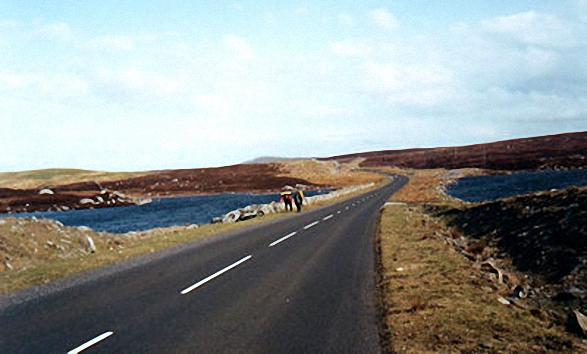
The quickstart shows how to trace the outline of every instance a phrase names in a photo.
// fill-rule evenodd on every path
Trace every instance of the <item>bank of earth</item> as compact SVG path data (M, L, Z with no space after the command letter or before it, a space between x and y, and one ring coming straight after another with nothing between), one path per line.
M524 232L511 223L509 228L495 231L492 239L479 237L493 232L483 233L483 224L499 225L499 217L483 219L481 213L475 213L476 208L505 208L515 215L514 208L523 214L527 206L541 205L546 211L564 213L575 208L577 190L552 192L555 196L532 195L513 203L507 200L480 206L467 204L446 195L441 187L459 175L455 171L437 170L402 171L410 176L410 182L392 198L382 210L377 240L378 268L378 286L382 344L385 353L571 353L586 352L585 335L578 322L575 311L585 312L584 271L581 267L566 272L566 276L548 283L549 275L537 269L523 271L516 266L516 253L500 245L497 240ZM528 264L549 256L540 251L524 255ZM534 223L537 231L546 234L555 225ZM545 205L550 200L557 205L548 211ZM475 174L481 171L463 170L459 174ZM587 221L583 215L583 220L573 220L584 225ZM564 295L565 302L556 296ZM462 225L465 219L471 224ZM517 226L527 225L518 221ZM549 249L546 242L542 249ZM587 190L582 191L587 198Z

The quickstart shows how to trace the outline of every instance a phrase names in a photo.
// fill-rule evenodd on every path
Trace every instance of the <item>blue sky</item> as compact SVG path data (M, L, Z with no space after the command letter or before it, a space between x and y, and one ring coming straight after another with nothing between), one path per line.
M464 145L506 139L587 130L587 0L559 1L324 1L318 2L248 1L5 1L0 1L0 135L4 151L0 156L0 172L59 167L115 171L130 171L221 166L238 163L260 156L321 157L372 150Z

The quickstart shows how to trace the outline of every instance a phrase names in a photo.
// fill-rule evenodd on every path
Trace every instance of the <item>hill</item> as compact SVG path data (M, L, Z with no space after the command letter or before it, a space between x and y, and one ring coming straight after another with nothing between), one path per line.
M587 132L561 134L509 140L490 143L456 147L448 147L374 151L329 157L321 160L335 160L342 163L360 158L365 159L359 167L381 167L385 166L406 168L425 169L443 168L447 169L478 168L493 170L526 170L549 169L574 169L587 167Z

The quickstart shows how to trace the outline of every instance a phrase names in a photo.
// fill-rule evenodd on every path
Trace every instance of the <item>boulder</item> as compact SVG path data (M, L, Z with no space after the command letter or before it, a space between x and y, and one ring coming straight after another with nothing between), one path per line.
M94 242L90 236L86 236L86 241L84 245L85 248L87 252L95 253L96 251L96 247Z
M80 200L80 204L82 205L89 204L95 205L98 204L100 204L95 201L89 198L84 198Z
M233 223L238 221L240 217L240 212L237 210L233 211L232 211L226 214L222 217L222 222L225 223Z

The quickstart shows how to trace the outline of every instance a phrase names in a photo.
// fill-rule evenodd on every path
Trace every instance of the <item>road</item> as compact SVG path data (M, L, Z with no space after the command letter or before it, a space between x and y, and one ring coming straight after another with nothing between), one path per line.
M335 204L290 215L270 222L248 227L188 246L147 263L118 272L110 273L0 310L0 353L315 353L379 353L380 349L373 297L374 283L374 256L373 237L379 209L393 192L400 188L407 179L397 176L388 186Z

